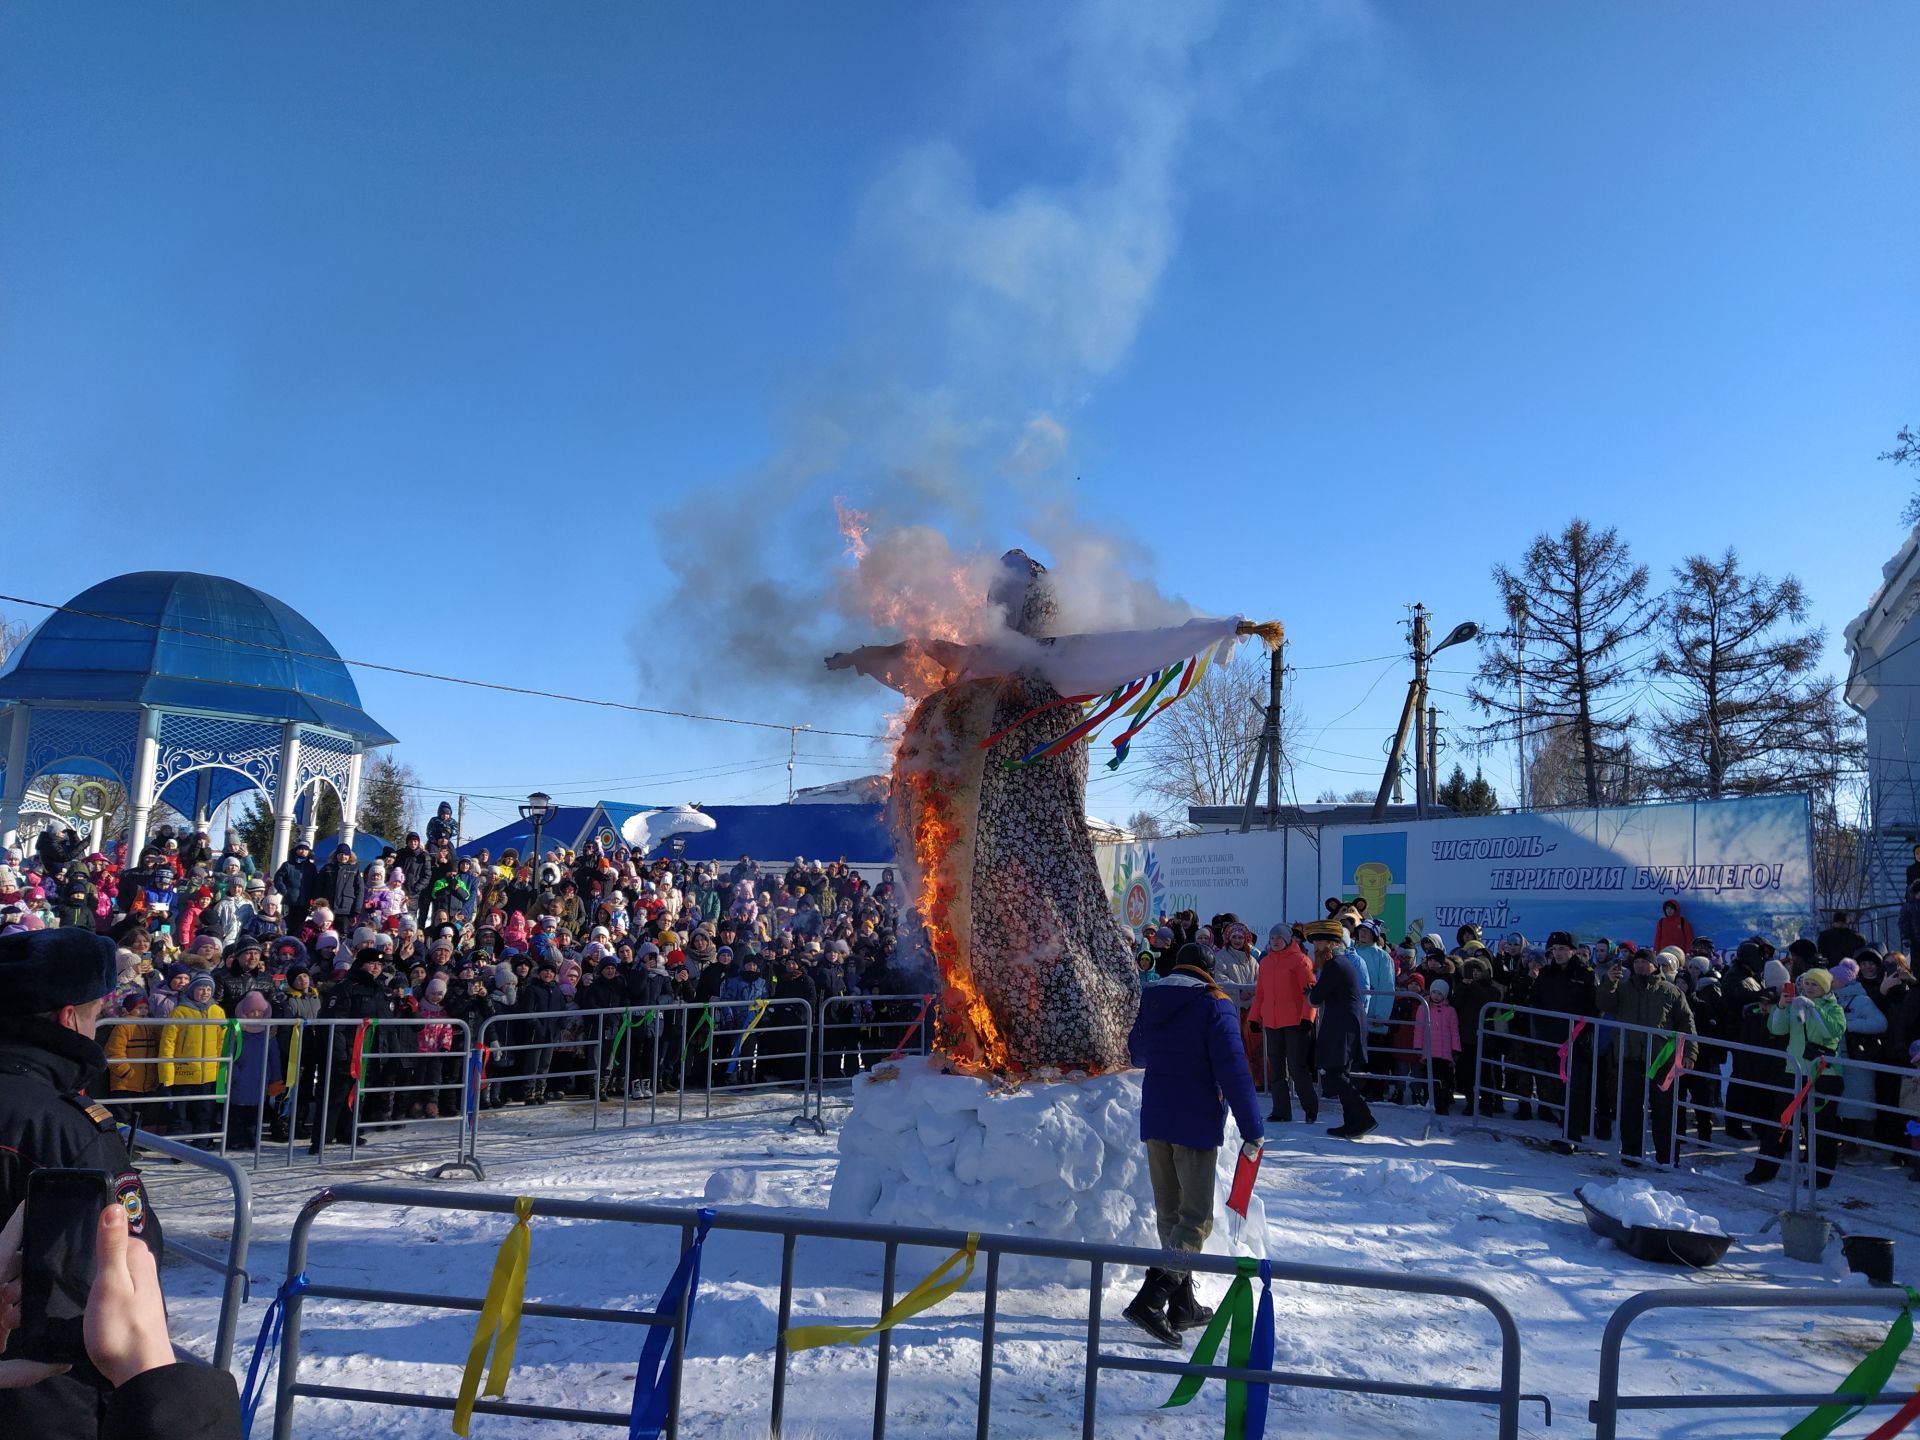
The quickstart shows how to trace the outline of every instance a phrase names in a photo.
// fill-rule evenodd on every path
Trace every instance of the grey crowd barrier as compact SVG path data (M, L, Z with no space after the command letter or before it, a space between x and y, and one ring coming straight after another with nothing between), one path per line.
M1521 1393L1521 1348L1517 1326L1503 1302L1478 1284L1449 1278L1277 1262L1270 1264L1272 1283L1462 1300L1485 1311L1499 1335L1500 1378L1497 1386L1447 1385L1383 1380L1357 1375L1258 1370L1114 1354L1102 1348L1102 1306L1107 1268L1173 1265L1204 1275L1233 1276L1240 1267L1229 1257L982 1233L974 1248L986 1261L982 1290L961 1292L983 1305L975 1431L980 1440L990 1436L993 1367L1001 1258L1010 1255L1083 1263L1090 1266L1080 1431L1084 1440L1096 1436L1099 1376L1116 1370L1338 1392L1458 1402L1493 1407L1499 1440L1517 1440L1521 1402L1546 1398ZM356 1184L330 1187L310 1198L295 1223L289 1248L288 1277L304 1277L304 1287L287 1286L279 1365L274 1440L292 1437L296 1400L307 1397L419 1409L452 1410L455 1398L391 1389L322 1385L299 1379L303 1307L315 1299L460 1312L479 1312L480 1298L393 1289L335 1285L314 1277L309 1256L312 1227L322 1211L347 1204L513 1215L515 1198L426 1188ZM814 1220L757 1211L717 1211L712 1230L780 1236L782 1242L777 1331L770 1396L769 1435L782 1435L790 1368L786 1337L793 1321L794 1255L800 1239L849 1241L882 1247L881 1315L895 1304L896 1263L902 1246L958 1251L970 1242L965 1232ZM668 1436L678 1435L687 1316L684 1303L674 1312L528 1302L524 1315L670 1328ZM680 1207L538 1199L532 1216L668 1227L681 1231L683 1252L691 1245L698 1211ZM629 1425L627 1413L478 1400L473 1413L575 1421L617 1429ZM882 1329L876 1337L872 1434L879 1440L886 1434L892 1332ZM1392 1336L1376 1336L1375 1352L1394 1353Z
M1588 1410L1598 1440L1617 1440L1620 1411L1807 1409L1833 1403L1865 1407L1899 1406L1913 1397L1911 1389L1862 1395L1839 1392L1728 1392L1705 1390L1708 1373L1724 1367L1702 1362L1690 1371L1701 1383L1685 1393L1623 1395L1620 1390L1623 1345L1627 1331L1636 1319L1654 1310L1763 1309L1903 1309L1910 1293L1897 1289L1839 1290L1828 1288L1758 1288L1730 1285L1707 1286L1642 1293L1628 1298L1609 1317L1602 1336L1598 1393ZM1686 1357L1684 1347L1661 1349L1661 1365L1669 1371Z
M1568 1142L1610 1145L1616 1154L1654 1169L1673 1170L1684 1157L1753 1156L1750 1140L1726 1140L1729 1122L1759 1137L1775 1130L1808 1083L1788 1070L1785 1049L1681 1032L1675 1049L1692 1041L1699 1053L1695 1066L1682 1068L1673 1084L1662 1090L1664 1075L1645 1073L1662 1052L1674 1031L1496 1001L1480 1012L1470 1099L1486 1113L1510 1101L1548 1111ZM1835 1100L1894 1121L1895 1140L1877 1131L1847 1138L1857 1150L1912 1164L1914 1155L1904 1142L1904 1112L1884 1099L1911 1070L1845 1057L1844 1051L1829 1063L1829 1073L1860 1072L1874 1077L1874 1100L1848 1100L1811 1088L1794 1110L1781 1162L1790 1209L1817 1213L1820 1187L1815 1159L1823 1142L1838 1143L1838 1120L1828 1102ZM1625 1064L1623 1039L1640 1036L1641 1057ZM1681 1121L1689 1114L1707 1121L1689 1134ZM1717 1122L1720 1141L1699 1138ZM1721 1180L1712 1170L1689 1164L1693 1172ZM1565 1080L1558 1052L1566 1046ZM1661 1130L1670 1137L1662 1155ZM1494 1029L1519 1022L1525 1029Z
M1368 1000L1390 997L1393 1003L1386 1018L1370 1018L1367 1044L1370 1064L1363 1070L1348 1070L1351 1078L1366 1089L1370 1102L1434 1109L1439 1092L1431 1044L1431 1006L1420 991L1363 989L1360 994ZM1221 985L1244 1015L1251 1005L1255 986ZM1415 1019L1426 1017L1428 1044L1415 1044ZM1407 1032L1406 1043L1395 1043L1395 1031L1403 1025ZM1265 1073L1265 1091L1271 1096L1275 1077ZM1394 1016L1391 1009L1411 1007L1413 1013ZM1316 1086L1321 1071L1316 1058L1314 1070Z
M308 1140L317 1162L324 1164L330 1152L355 1160L363 1143L377 1139L425 1151L451 1143L457 1158L462 1141L462 1075L472 1043L466 1022L452 1018L314 1019L287 1018L235 1019L136 1017L102 1021L99 1038L107 1052L111 1089L102 1099L123 1123L150 1134L163 1125L166 1138L225 1155L247 1154L255 1168L274 1157L283 1168L294 1166L300 1140ZM421 1037L436 1026L449 1034L450 1049L421 1051ZM236 1047L252 1044L266 1052L257 1061L242 1063ZM251 1084L235 1083L235 1071L253 1070ZM184 1086L177 1079L190 1068L200 1078Z
M167 1255L179 1255L223 1277L221 1306L216 1326L213 1353L205 1358L218 1369L230 1368L239 1310L250 1297L250 1278L246 1266L250 1250L252 1215L251 1187L246 1173L229 1159L165 1138L136 1133L124 1125L121 1129L136 1167L143 1169L143 1178L154 1178L140 1163L141 1151L154 1152L182 1164L208 1171L221 1177L232 1190L232 1215L225 1256L219 1256L185 1242L167 1229L164 1206L157 1208Z
M940 1016L940 998L933 993L833 996L820 1001L820 1062L815 1066L814 1113L815 1123L823 1127L828 1082L851 1079L879 1063L908 1056L926 1056L932 1054Z

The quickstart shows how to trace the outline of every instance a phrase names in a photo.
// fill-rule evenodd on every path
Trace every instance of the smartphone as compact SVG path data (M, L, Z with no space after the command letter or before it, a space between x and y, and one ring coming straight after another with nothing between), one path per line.
M115 1202L114 1175L104 1170L48 1169L32 1172L27 1179L25 1220L22 1239L21 1324L8 1343L5 1358L77 1365L85 1360L84 1317L96 1269L95 1240L101 1211Z

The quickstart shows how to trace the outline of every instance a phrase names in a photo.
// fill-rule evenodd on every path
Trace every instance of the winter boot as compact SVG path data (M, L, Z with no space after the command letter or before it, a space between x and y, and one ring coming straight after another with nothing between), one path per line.
M1176 1349L1180 1347L1179 1332L1169 1322L1165 1308L1175 1289L1175 1281L1167 1272L1157 1269L1149 1269L1141 1289L1123 1312L1124 1317L1163 1346Z
M1166 1320L1177 1332L1205 1326L1214 1316L1214 1309L1199 1303L1195 1295L1192 1277L1190 1273L1178 1283L1166 1308Z

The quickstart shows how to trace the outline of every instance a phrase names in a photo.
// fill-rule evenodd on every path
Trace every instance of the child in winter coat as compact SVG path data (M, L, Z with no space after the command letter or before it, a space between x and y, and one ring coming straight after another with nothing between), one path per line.
M438 1118L442 1113L459 1114L458 1062L448 1058L453 1048L454 1026L447 1022L451 1014L447 1008L448 982L444 974L434 974L426 983L418 1007L418 1019L439 1023L422 1024L417 1031L417 1049L421 1058L417 1063L416 1083L423 1085L440 1085L443 1089L415 1092L409 1110L409 1118Z
M288 1030L265 1025L272 1008L263 992L249 991L236 1002L235 1015L240 1022L238 1048L230 1073L228 1105L228 1148L251 1149L255 1142L263 1107L267 1109L271 1122L270 1139L283 1143L289 1138L286 1122L274 1103L284 1091L286 1063L285 1038Z
M1459 1018L1450 1001L1450 984L1444 979L1433 979L1427 990L1428 1005L1415 1015L1413 1047L1420 1056L1430 1057L1434 1079L1434 1107L1437 1114L1448 1115L1454 1098L1455 1069L1461 1049Z
M108 1063L111 1101L131 1101L159 1093L161 1087L158 1068L162 1027L145 1023L106 1026L103 1047ZM135 1128L157 1118L162 1106L109 1103L117 1119ZM144 1022L151 1013L150 1001L144 990L127 992L119 997L120 1014L130 1021Z

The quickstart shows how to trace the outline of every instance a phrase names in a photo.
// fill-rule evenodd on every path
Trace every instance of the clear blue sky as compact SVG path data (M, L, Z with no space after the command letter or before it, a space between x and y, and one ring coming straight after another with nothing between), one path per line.
M877 688L788 684L777 657L860 636L811 614L837 570L834 493L972 545L1115 545L1135 571L1202 610L1282 617L1310 743L1295 780L1303 796L1376 777L1405 677L1392 663L1309 669L1401 651L1404 606L1424 599L1440 624L1493 618L1489 566L1575 514L1619 526L1658 575L1687 552L1735 546L1757 567L1800 575L1833 639L1873 588L1909 484L1873 458L1919 410L1915 261L1920 215L1920 11L1910 4L1200 5L44 4L0 9L0 452L16 526L5 590L56 601L123 569L200 568L258 584L308 614L347 656L640 703L868 732L890 708ZM450 791L723 802L783 794L786 733L658 720L361 672L362 697L428 784ZM876 768L859 740L803 737L802 785ZM1092 809L1123 817L1134 800L1126 777L1096 784ZM507 813L480 800L470 829Z

